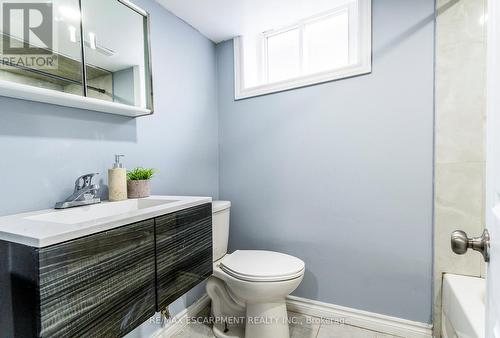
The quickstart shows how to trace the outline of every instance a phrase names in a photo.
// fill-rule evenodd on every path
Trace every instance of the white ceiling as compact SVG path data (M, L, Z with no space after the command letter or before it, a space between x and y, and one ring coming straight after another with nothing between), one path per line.
M198 30L204 35L216 43L230 39L236 36L273 29L292 24L298 20L324 12L352 0L155 0L160 4Z

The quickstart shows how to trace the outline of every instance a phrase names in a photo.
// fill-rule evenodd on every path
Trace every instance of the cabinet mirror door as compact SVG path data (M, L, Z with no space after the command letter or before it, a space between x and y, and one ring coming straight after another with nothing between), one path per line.
M148 109L152 109L151 80L149 57L148 15L140 9L128 2L117 0L112 1L82 0L83 31L84 41L84 52L86 63L85 71L87 96L98 99Z
M45 2L0 1L2 11L0 49L1 53L0 72L0 80L12 83L31 86L83 96L82 63L82 50L79 43L80 35L80 9L78 0L53 0Z
M46 0L40 1L0 0L0 95L4 96L136 117L153 113L152 75L150 53L149 23L150 18L148 13L127 0Z

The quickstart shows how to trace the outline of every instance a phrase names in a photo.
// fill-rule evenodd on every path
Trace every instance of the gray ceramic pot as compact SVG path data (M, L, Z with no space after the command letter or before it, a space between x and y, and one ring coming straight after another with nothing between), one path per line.
M128 198L140 198L149 197L150 195L150 180L128 180L127 183L127 190Z

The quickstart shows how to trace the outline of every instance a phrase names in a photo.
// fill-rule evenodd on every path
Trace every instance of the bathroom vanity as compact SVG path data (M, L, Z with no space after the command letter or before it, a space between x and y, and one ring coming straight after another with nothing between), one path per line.
M212 210L210 198L163 196L154 196L149 198L102 204L59 211L47 210L4 217L0 218L0 337L119 337L126 334L163 309L184 293L212 274Z

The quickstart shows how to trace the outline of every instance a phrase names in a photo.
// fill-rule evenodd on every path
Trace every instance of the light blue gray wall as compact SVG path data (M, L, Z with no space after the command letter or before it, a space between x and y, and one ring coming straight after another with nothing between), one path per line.
M54 203L63 199L72 192L74 179L84 173L100 171L103 185L107 183L107 169L113 164L113 155L117 153L126 155L124 162L127 167L144 166L156 168L159 172L151 190L156 194L200 195L218 197L218 133L215 84L215 48L214 44L151 0L143 0L135 2L151 12L155 105L155 112L153 116L134 119L38 103L0 97L1 116L0 127L0 188L0 215L53 207ZM176 308L181 308L201 294L204 288L198 288L195 295L187 295Z
M434 0L373 0L373 73L368 75L235 102L233 98L233 57L232 42L217 45L219 125L220 131L220 196L233 202L230 238L230 249L267 249L285 252L303 258L307 268L304 280L295 295L326 302L424 322L431 322L432 248L433 116L433 34Z

